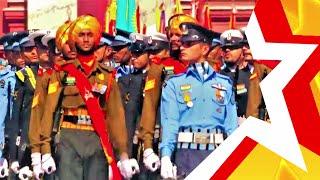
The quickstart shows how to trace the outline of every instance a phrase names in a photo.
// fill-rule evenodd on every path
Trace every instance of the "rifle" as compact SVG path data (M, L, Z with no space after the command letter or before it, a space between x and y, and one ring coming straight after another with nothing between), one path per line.
M261 102L258 108L259 108L259 115L258 113L259 119L260 119L264 121L268 121L267 120L269 117L266 107L264 99L261 93ZM261 79L261 81L268 75L267 71L265 68L263 75Z

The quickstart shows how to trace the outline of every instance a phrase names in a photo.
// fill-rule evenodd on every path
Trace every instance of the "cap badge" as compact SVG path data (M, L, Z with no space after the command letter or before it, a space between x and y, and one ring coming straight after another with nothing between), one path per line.
M187 35L188 34L188 30L185 24L183 24L181 28L182 33L183 35Z
M229 41L233 38L232 37L231 33L228 33L227 38L228 42Z

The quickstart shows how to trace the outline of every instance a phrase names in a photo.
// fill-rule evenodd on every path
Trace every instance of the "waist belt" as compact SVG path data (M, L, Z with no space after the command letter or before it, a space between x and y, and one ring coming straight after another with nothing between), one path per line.
M213 150L223 142L227 137L226 133L220 130L214 129L213 128L213 132L209 133L205 133L211 131L207 130L206 132L179 132L177 141L178 143L178 148L189 149L208 150Z
M90 117L91 116L84 115L72 116L68 115L64 115L63 121L68 122L75 124L82 125L92 125L92 123Z
M90 125L84 125L76 124L69 122L63 121L61 124L61 128L71 129L86 130L90 131L94 131L94 128Z

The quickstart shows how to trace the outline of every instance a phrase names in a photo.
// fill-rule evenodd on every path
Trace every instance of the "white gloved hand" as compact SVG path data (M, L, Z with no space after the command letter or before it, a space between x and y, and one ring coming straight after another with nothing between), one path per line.
M15 174L19 174L19 168L20 166L18 161L14 161L13 163L12 161L10 168Z
M177 167L173 165L171 161L169 156L165 156L161 158L161 177L165 179L170 178L171 178L175 179L177 176Z
M31 155L33 170L33 174L36 180L40 180L41 178L44 174L44 170L42 169L41 158L41 154L39 153L32 153Z
M0 178L4 178L8 176L9 174L9 172L8 163L6 159L1 159L0 168Z
M138 163L137 162L135 159L126 159L124 160L118 161L117 165L120 170L120 172L125 179L129 179L132 178L133 175L138 173L140 172Z
M28 166L24 166L24 167L20 169L18 177L20 180L27 180L33 176L33 172L30 170Z
M242 116L238 117L238 124L239 126L246 120L245 116Z
M157 156L151 148L148 148L144 151L143 156L143 160L144 164L148 170L152 171L150 172L155 172L160 166L160 160L158 156Z
M109 164L109 172L108 170L109 174L109 180L113 180L113 175L112 168Z
M42 156L42 169L43 169L45 173L50 174L56 171L56 166L54 160L51 155L52 154L45 154L43 155Z

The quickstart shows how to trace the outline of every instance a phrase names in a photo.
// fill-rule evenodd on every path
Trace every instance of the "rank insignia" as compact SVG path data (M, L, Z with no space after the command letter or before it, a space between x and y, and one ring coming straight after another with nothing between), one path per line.
M32 108L36 107L39 103L39 93L35 95L32 102Z
M249 79L251 80L257 77L257 73L255 73L251 75Z
M66 85L70 86L74 86L76 82L76 81L75 77L68 76L67 78L66 76L65 83Z
M92 86L92 91L95 92L102 94L104 94L106 92L107 88L107 86L102 84L96 83Z
M0 87L3 88L5 87L5 80L1 79L3 80L0 80Z
M51 94L56 92L58 88L59 84L59 83L57 80L56 82L50 83L48 87L48 94Z
M155 79L150 79L152 80L148 80L145 84L144 92L145 91L146 91L154 88L155 84Z

